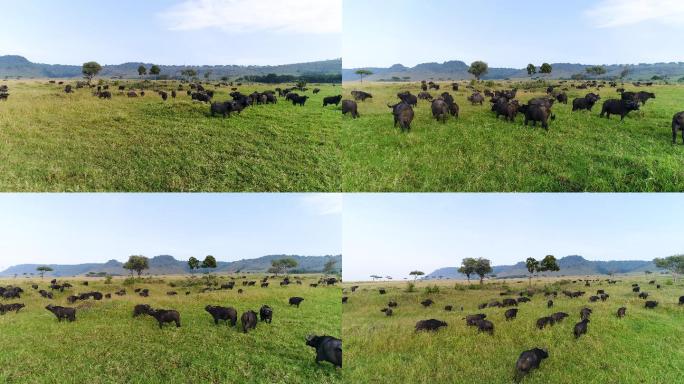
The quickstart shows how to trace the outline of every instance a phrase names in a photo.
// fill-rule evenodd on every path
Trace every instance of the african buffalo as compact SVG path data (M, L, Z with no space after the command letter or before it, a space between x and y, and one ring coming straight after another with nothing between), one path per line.
M76 321L76 309L74 308L65 307L49 305L45 307L45 308L56 316L60 323L64 318L70 322Z
M512 308L507 310L506 310L504 314L506 320L511 320L516 318L517 317L518 309L516 308Z
M213 318L216 326L219 322L219 320L225 321L226 325L229 320L231 326L235 326L237 321L237 312L234 308L230 307L226 307L206 305L205 310L206 312L210 313Z
M259 313L260 317L260 321L268 323L272 322L273 311L271 307L267 305L262 305L262 306Z
M601 112L600 117L606 116L607 119L609 119L611 114L621 115L621 122L630 111L639 110L639 106L638 102L630 100L621 100L611 99L605 101Z
M676 139L677 131L682 131L682 141L684 145L684 111L683 111L676 114L675 114L672 120L672 143L674 144L676 143Z
M575 338L579 338L582 334L586 334L587 330L587 324L591 321L588 319L583 319L583 320L575 324L573 332L575 337Z
M153 317L158 321L159 326L160 330L165 323L175 323L177 327L181 327L180 316L179 312L174 310L166 310L162 309L160 310L150 310L148 314Z
M317 364L322 361L326 361L331 363L337 367L342 367L342 340L329 336L321 336L309 335L306 339L306 345L316 349L316 356L315 360Z
M297 306L298 309L300 304L304 299L305 298L297 297L292 297L290 298L289 299L289 305L293 305Z
M340 95L335 96L325 97L323 100L323 107L325 107L328 105L339 105L340 101L342 100L342 96Z
M542 361L544 359L548 358L548 351L544 349L537 348L533 348L533 349L522 352L518 359L516 363L516 376L515 381L520 381L521 378L532 370L538 368Z
M244 333L247 333L249 329L255 329L257 324L257 316L255 312L251 310L247 310L249 311L244 312L242 316L241 317L242 329Z
M394 117L394 125L395 127L399 124L402 132L409 132L411 123L414 117L414 112L411 106L403 102L393 105L388 105L389 108L392 108L392 112Z
M415 330L416 332L421 331L435 331L439 329L441 327L443 327L447 326L447 323L439 320L433 319L429 319L427 320L422 320L417 322L415 326Z

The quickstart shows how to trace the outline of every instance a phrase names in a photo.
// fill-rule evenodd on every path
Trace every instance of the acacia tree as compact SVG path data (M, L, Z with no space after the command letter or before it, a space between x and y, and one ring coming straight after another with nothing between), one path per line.
M475 272L475 266L478 262L473 258L463 258L461 266L458 270L459 273L464 274L467 278L469 285L470 283L470 276L474 274Z
M155 76L155 79L159 77L157 76L161 73L161 69L160 66L156 65L152 65L149 71L150 74Z
M415 270L416 271L411 271L409 274L409 276L414 276L414 281L420 276L426 275L425 274L425 273L421 271Z
M82 67L82 73L85 79L87 79L89 85L94 76L96 76L102 69L101 65L96 62L92 61L90 62L84 63Z
M383 276L374 275L369 276L371 277L373 281L378 280L376 279L381 279L382 277Z
M684 255L674 255L664 258L655 258L653 261L655 265L659 268L668 270L672 275L674 283L676 282L676 278L678 274L684 274Z
M41 279L43 279L45 273L53 271L54 270L50 267L46 266L40 266L35 269L39 272Z
M138 273L138 277L140 277L143 271L149 268L149 260L147 257L140 255L131 255L128 260L123 266L124 269L131 271L131 275L134 271Z
M373 72L369 70L364 69L360 69L354 72L354 73L360 76L360 81L362 84L363 80L364 75L365 76L369 76L373 74Z
M476 261L474 272L479 276L481 285L483 284L483 280L485 276L493 271L492 267L491 266L490 260L482 258L478 258Z
M277 276L279 274L287 273L288 270L294 268L298 265L297 261L292 258L282 258L284 259L272 260L272 266L270 270Z
M526 259L526 267L530 275L529 276L529 284L531 287L531 281L533 274L539 270L539 262L535 259L531 257Z
M479 81L481 77L488 73L488 65L486 62L482 61L474 61L470 66L467 72L471 74L477 79L475 80Z
M147 69L144 65L140 65L137 70L139 75L141 78L145 75L147 74Z
M535 65L530 63L527 67L526 69L528 74L528 76L531 76L537 73Z
M188 261L188 266L191 272L192 274L194 270L199 269L200 265L200 263L198 259L193 256L194 257L190 257Z

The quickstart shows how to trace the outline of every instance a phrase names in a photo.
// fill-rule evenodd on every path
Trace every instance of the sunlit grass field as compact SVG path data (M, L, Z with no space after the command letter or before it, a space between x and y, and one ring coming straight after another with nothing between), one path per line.
M21 299L0 300L2 304L21 302L27 306L16 314L12 312L0 317L0 383L284 383L342 383L342 371L325 362L318 365L314 362L315 350L305 345L306 334L341 336L341 289L337 287L309 287L319 276L303 275L303 284L279 287L279 279L272 279L269 288L260 288L257 281L264 276L248 275L247 280L257 280L256 287L243 287L238 277L234 289L199 293L204 286L172 288L169 283L183 281L183 277L165 277L125 286L122 279L114 279L113 284L105 285L102 279L91 279L88 287L80 285L81 279L64 279L75 286L61 294L56 290L54 300L44 299L30 287L30 281L49 291L49 279L1 280L0 285L18 284L26 291ZM215 326L212 317L204 309L206 305L232 306L238 310L238 328L242 313L250 309L258 312L263 303L271 306L274 312L272 324L259 323L255 329L246 334L223 324ZM74 323L60 322L43 307L49 304L67 306L66 297L72 294L93 291L112 293L124 287L129 294L121 297L112 294L112 299L76 301L77 319ZM149 304L156 309L174 309L180 311L182 328L166 325L161 331L155 319L149 316L131 317L135 304ZM288 298L297 295L305 299L299 309L288 305ZM133 292L135 288L150 288L150 297L144 298ZM176 290L179 296L167 296L166 291ZM225 276L221 276L222 284L230 280Z
M381 283L345 284L348 303L343 305L343 332L345 343L345 381L356 383L513 383L515 364L521 352L535 347L548 348L549 358L524 379L523 383L680 383L684 377L684 306L677 306L678 297L684 294L684 283L668 285L666 277L657 278L662 287L658 289L642 276L619 276L617 285L608 285L603 276L601 283L592 282L589 288L582 281L560 283L560 279L533 281L533 287L540 290L546 287L560 291L553 307L547 309L547 300L542 291L534 295L529 303L519 303L517 320L504 321L504 308L478 309L478 304L506 298L517 298L519 292L529 287L526 279L486 284L482 288L475 282L470 290L465 282L418 283L414 293L406 292L407 283ZM476 327L468 327L463 319L465 315L483 313L494 323L494 335L478 334ZM579 310L586 306L593 309L587 334L576 340L572 328L580 319ZM562 323L540 330L534 326L537 319L560 311L570 314ZM447 322L448 326L435 332L415 332L414 327L417 321L432 318ZM631 291L631 282L638 282L650 295L648 300L656 300L660 303L656 309L644 309L644 301ZM588 298L602 288L611 296L606 302L590 303ZM387 306L388 300L396 300L398 304L392 317L387 317L379 310ZM572 299L565 297L560 290L587 291L585 296ZM627 307L626 318L616 318L617 308ZM426 309L419 303L429 297L436 303ZM425 287L439 285L439 292L427 294ZM361 285L354 294L348 289L352 285ZM445 305L454 305L454 312L444 311ZM377 290L382 287L387 289L387 294L381 296ZM510 295L500 296L507 288L514 292Z
M296 107L282 98L274 105L253 106L230 118L209 117L209 104L191 101L184 91L178 91L178 98L164 102L152 89L147 89L145 97L128 98L112 86L113 100L102 100L92 96L90 88L76 89L74 94L64 94L64 85L48 84L48 80L0 80L0 85L8 85L10 96L6 102L0 102L0 190L7 191L272 191L338 191L341 187L339 135L339 110L332 106L322 107L323 97L341 94L340 86L309 84L307 93L310 98L304 107ZM237 89L244 94L288 85L245 85ZM214 102L229 100L230 87L215 88ZM168 90L175 88L178 83L168 82L148 85ZM311 90L318 86L322 91L314 96ZM132 84L120 80L117 84Z
M363 90L373 94L373 99L359 103L360 118L354 120L348 115L343 118L342 148L343 152L342 181L344 191L483 191L558 192L581 191L684 191L684 146L679 135L677 145L671 145L671 124L674 113L684 110L684 86L664 85L638 88L626 83L626 91L650 91L657 95L639 111L630 113L622 124L615 115L609 120L599 118L602 104L607 99L621 97L613 88L605 87L598 91L602 98L591 111L571 112L573 98L582 97L589 92L597 92L596 88L583 90L568 87L568 105L556 103L552 109L557 118L550 122L550 131L523 125L524 116L518 115L515 123L495 119L487 98L483 106L473 106L465 98L472 93L462 81L459 92L453 92L448 82L442 82L440 91L429 91L435 98L444 91L451 92L460 108L459 119L450 118L444 125L432 117L429 101L419 101L410 134L402 134L399 128L394 128L391 111L386 104L399 102L396 93L407 90L416 95L421 91L419 83L367 83L351 82L344 84L344 98L351 99L351 90ZM526 101L533 97L545 96L545 87L525 92L519 90L517 100ZM496 86L475 85L480 90L510 89L514 83L498 82Z

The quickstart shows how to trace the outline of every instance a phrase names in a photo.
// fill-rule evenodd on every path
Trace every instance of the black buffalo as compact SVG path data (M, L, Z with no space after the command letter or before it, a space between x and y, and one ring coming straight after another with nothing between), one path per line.
M548 351L544 349L537 348L533 348L533 349L522 352L518 359L516 363L516 381L520 381L521 378L532 370L538 368L542 361L544 359L548 358Z
M553 325L555 321L554 320L552 317L548 316L547 317L543 317L538 319L536 322L536 327L540 329L542 329L546 326L549 325Z
M620 115L621 117L621 121L624 120L625 116L631 111L639 110L639 106L638 102L631 100L621 100L611 99L605 101L601 112L600 117L606 116L609 120L611 114Z
M575 324L573 332L575 337L575 338L579 338L582 334L586 334L587 330L587 324L591 321L588 319L584 319L578 323Z
M445 123L448 117L449 113L449 108L447 104L443 99L437 99L432 102L431 108L433 116L436 120Z
M682 142L684 145L684 111L682 111L674 115L673 119L672 120L672 143L675 144L676 142L677 130L682 131Z
M596 102L600 99L600 96L592 93L588 93L585 97L581 98L577 98L573 100L573 106L572 111L583 110L587 110L591 111Z
M447 323L439 320L433 319L426 320L422 320L417 322L415 326L415 332L422 331L435 331L442 327L446 327Z
M389 108L392 108L392 112L394 117L394 126L396 127L398 123L402 132L409 132L411 123L414 117L414 112L411 106L403 102L393 105L388 105Z
M622 307L618 309L617 313L617 317L620 318L624 317L626 313L626 307Z
M176 327L181 327L180 316L179 312L174 310L167 310L161 309L159 310L151 310L148 314L153 317L158 321L159 327L161 329L165 323L175 323Z
M76 309L74 308L49 305L45 307L45 308L54 314L60 322L64 319L68 320L70 322L76 321Z
M235 326L237 321L237 312L234 308L230 307L226 307L206 305L205 311L211 314L213 318L216 326L220 320L226 322L226 325L229 320L231 326Z
M342 102L342 111L343 115L349 113L354 119L360 116L358 112L358 107L356 102L351 100L345 100L343 101Z
M516 318L517 317L518 309L516 308L512 308L507 310L506 310L504 314L506 320L511 320Z
M273 311L271 307L267 305L262 305L262 306L259 313L260 317L260 321L268 323L272 322Z
M298 309L300 304L304 299L305 298L298 297L293 297L289 298L289 304L297 306Z
M152 310L151 306L146 304L139 304L134 307L133 313L133 317L137 317L141 315L145 315L149 314Z
M335 367L342 367L342 340L329 336L321 336L309 335L306 339L306 345L316 349L316 356L315 360L317 364L323 361L331 362Z
M244 333L247 333L249 329L255 329L257 324L257 316L255 312L251 310L247 310L249 311L244 312L242 316L241 317L242 329Z
M658 303L657 301L646 301L645 304L645 308L649 309L653 309L657 307Z
M342 100L342 96L340 95L335 96L325 97L323 100L323 107L325 107L328 105L339 105L340 101Z

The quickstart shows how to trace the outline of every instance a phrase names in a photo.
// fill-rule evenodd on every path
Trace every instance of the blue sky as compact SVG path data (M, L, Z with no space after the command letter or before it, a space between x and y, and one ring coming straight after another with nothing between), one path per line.
M544 0L510 1L489 0L475 1L447 1L395 0L391 2L376 0L345 0L343 6L343 68L386 66L399 63L409 66L424 62L441 62L449 60L461 60L467 63L481 59L496 67L525 67L528 63L563 62L594 64L621 64L684 61L679 48L684 30L684 2L680 0L597 0L550 1Z
M681 226L684 215L684 198L679 194L378 194L344 194L343 249L344 257L343 278L348 281L357 280L368 280L371 274L388 275L398 279L406 277L410 271L417 269L429 273L438 268L458 266L464 257L482 257L490 259L494 265L514 264L529 257L538 258L550 254L560 257L577 254L591 260L647 260L684 252L684 244L681 239Z
M111 259L124 260L131 254L142 254L150 257L162 254L169 254L181 259L214 255L218 260L225 261L257 257L269 254L281 254L320 255L341 253L341 196L334 194L248 194L0 194L0 271L11 265L23 263L59 263L104 262Z
M79 65L92 59L102 64L116 64L140 61L161 64L210 64L271 65L339 58L341 54L341 0L160 0L150 1L128 0L106 1L74 0L64 1L42 0L4 1L2 8L3 32L0 36L0 55L11 54L21 55L38 63Z

